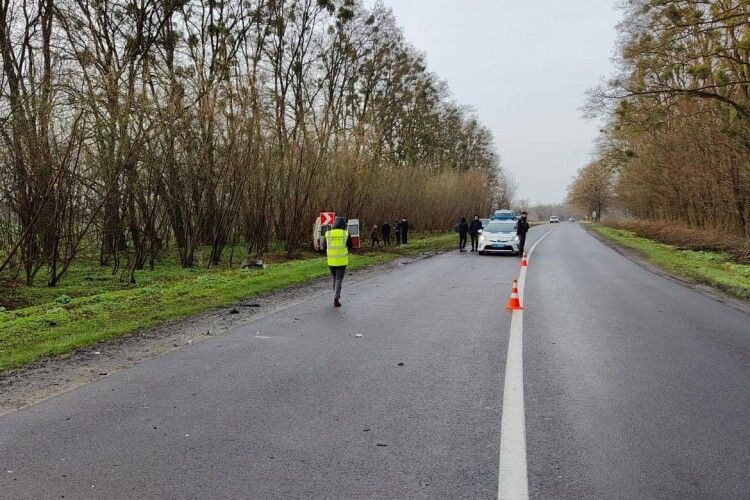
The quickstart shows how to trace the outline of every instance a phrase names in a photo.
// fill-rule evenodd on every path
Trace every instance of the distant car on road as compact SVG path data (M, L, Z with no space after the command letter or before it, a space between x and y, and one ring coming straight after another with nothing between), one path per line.
M509 220L491 220L484 228L478 242L478 250L481 255L492 252L518 254L519 250L519 241L516 232L516 222L512 219Z
M552 216L549 218L549 222L552 223L559 223L559 217L557 216Z
M568 220L568 222L574 222L572 223L576 222L575 218L571 217Z

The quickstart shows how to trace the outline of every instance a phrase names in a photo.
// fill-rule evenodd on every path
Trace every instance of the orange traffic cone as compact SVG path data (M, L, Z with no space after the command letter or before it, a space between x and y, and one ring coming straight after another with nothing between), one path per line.
M521 263L521 267L524 268L528 266L527 259L527 254L528 253L524 252Z
M513 282L512 292L509 300L506 306L507 310L521 310L523 309L520 302L519 297L517 286L517 280L514 279Z

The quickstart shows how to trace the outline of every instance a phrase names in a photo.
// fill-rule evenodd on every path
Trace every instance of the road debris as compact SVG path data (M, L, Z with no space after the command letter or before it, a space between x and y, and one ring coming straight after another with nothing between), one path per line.
M250 261L249 259L245 260L241 263L241 269L251 269L256 268L265 269L267 266L263 260L262 259L258 259L254 261Z

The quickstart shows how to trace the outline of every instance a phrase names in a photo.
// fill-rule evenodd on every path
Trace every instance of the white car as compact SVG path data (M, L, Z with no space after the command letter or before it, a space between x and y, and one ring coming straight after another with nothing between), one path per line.
M483 229L479 237L478 246L478 250L480 254L495 252L502 253L509 253L517 255L519 251L519 240L516 231L516 223L512 220L492 220Z
M558 216L551 216L549 219L549 223L559 223L560 221Z

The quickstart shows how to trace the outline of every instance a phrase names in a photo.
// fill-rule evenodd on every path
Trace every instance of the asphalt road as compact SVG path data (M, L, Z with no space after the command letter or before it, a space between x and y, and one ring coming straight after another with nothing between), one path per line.
M518 258L452 253L404 265L364 281L345 283L342 309L332 309L329 294L311 294L308 300L220 336L172 352L63 395L0 418L0 498L494 498L497 494L503 385L510 318L504 307L512 278L518 274ZM750 316L673 281L653 274L601 244L576 225L562 223L539 244L531 260L525 287L523 363L529 492L536 498L747 498L750 494ZM533 228L529 246L550 227Z
M750 498L750 316L676 282L648 271L590 237L581 227L564 223L537 247L528 277L524 338L527 443L530 495L541 498Z

